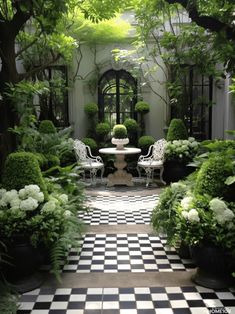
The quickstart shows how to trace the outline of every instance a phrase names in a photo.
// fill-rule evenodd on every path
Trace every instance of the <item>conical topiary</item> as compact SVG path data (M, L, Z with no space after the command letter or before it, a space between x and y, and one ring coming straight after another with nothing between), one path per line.
M8 190L14 189L18 190L22 189L26 185L34 184L39 186L42 192L46 193L46 186L44 181L42 175L37 159L33 153L25 152L17 152L9 154L7 158L5 163L4 172L2 180L3 187Z
M185 125L183 121L184 120L178 119L172 119L170 124L169 127L167 135L167 141L179 140L183 139L187 139L188 137L188 133Z

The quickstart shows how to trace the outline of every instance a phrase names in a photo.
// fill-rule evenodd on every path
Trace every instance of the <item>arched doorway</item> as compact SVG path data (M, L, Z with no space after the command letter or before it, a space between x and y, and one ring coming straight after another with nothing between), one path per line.
M137 102L137 81L131 74L124 70L109 70L103 74L99 81L98 88L99 121L108 121L112 128L115 124L119 123L123 123L127 118L136 118L136 114L134 110L135 103Z

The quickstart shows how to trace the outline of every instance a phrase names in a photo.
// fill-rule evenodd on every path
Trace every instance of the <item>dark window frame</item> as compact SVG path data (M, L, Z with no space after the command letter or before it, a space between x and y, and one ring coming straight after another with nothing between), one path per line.
M127 91L130 86L133 91L133 95L130 106L130 118L136 119L137 115L134 109L135 105L137 101L137 81L130 73L125 70L118 70L110 69L104 73L100 78L98 84L98 97L99 117L99 121L104 121L105 116L104 103L104 99L106 95L112 96L116 96L115 111L110 111L110 113L116 113L116 124L122 123L121 119L121 115L122 111L120 109L120 97L123 95L128 95L128 93L124 93L119 90L123 87ZM109 92L112 88L116 88L116 92ZM119 81L124 80L124 83Z

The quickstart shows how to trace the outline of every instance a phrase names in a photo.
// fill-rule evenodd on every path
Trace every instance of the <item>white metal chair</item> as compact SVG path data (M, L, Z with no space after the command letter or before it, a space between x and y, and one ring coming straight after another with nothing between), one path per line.
M98 170L102 171L101 172L101 179L103 178L104 168L104 164L102 158L99 156L93 156L91 153L90 147L86 145L81 141L76 139L75 141L74 139L74 149L77 161L80 167L83 171L83 177L85 180L85 171L89 171L90 175L91 183L96 183L96 175Z
M150 146L147 155L141 155L138 160L137 165L137 169L140 179L141 177L141 169L144 169L146 174L146 186L147 188L149 184L151 179L153 180L154 171L155 169L159 169L160 173L160 180L165 186L166 182L163 180L162 176L164 169L163 162L164 164L164 151L166 143L167 143L165 139L160 139Z

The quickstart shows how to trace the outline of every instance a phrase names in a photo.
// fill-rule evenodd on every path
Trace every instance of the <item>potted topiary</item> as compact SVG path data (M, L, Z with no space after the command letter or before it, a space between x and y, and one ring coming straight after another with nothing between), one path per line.
M127 129L128 135L130 142L134 145L136 145L137 138L137 134L139 127L139 126L136 120L134 119L129 118L125 120L123 124L124 124Z
M140 120L141 134L142 136L145 132L145 130L144 115L147 114L149 112L150 108L149 104L143 101L138 101L140 102L137 102L135 106L135 110L140 116Z
M97 123L97 121L98 105L95 103L87 103L84 107L84 111L88 118L88 128L87 132L88 137L94 137L95 135L94 125L98 124Z
M169 128L167 134L167 141L180 140L187 139L188 137L188 133L185 125L183 121L184 120L178 119L172 119L170 123Z
M129 140L127 136L127 131L126 127L122 124L118 124L113 127L113 134L112 141L111 139L112 144L116 145L116 149L120 150L125 148L123 146L129 143Z
M163 174L164 179L167 183L174 182L178 181L178 180L182 179L189 174L193 170L189 167L187 167L187 163L189 163L196 154L199 145L193 137L188 138L188 133L185 125L182 119L172 119L168 130L167 137L167 141L165 157L164 168L164 176Z

